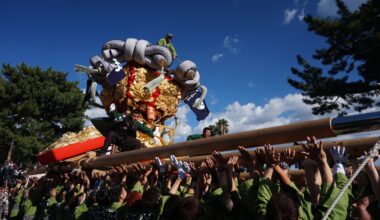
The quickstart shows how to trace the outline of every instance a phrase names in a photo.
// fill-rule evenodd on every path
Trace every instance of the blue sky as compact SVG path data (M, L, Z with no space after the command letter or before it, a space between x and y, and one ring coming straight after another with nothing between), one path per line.
M100 54L101 47L107 40L118 39L124 40L131 37L147 40L154 43L168 32L174 33L174 45L181 60L190 59L196 63L201 74L201 83L208 87L209 92L206 99L212 113L204 122L196 123L194 115L182 104L177 114L182 123L176 137L180 139L189 134L199 132L203 126L210 124L223 117L229 120L232 132L289 123L294 121L315 118L311 113L310 107L303 104L301 95L287 83L287 78L291 76L290 67L296 65L296 55L300 54L309 59L315 49L324 46L323 39L307 31L307 26L301 19L306 14L321 16L334 16L336 11L334 0L296 0L266 1L240 0L210 1L206 0L180 1L110 1L38 0L32 1L0 0L0 62L14 65L23 62L33 66L49 67L69 73L69 79L80 81L80 86L85 87L86 77L74 72L74 64L88 64L89 57ZM363 0L346 0L350 8L356 8ZM91 116L102 115L100 111L94 109L86 113Z

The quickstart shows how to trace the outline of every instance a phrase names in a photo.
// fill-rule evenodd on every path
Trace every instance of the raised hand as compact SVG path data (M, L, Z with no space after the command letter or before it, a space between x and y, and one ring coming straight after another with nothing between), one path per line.
M323 146L321 141L317 143L317 141L315 137L309 138L308 136L307 138L307 144L302 144L303 149L304 147L304 152L302 152L302 154L313 160L317 162L327 162L327 157L325 152L324 151L322 146Z
M142 181L144 180L144 176L146 172L146 170L145 166L143 166L140 162L136 164L134 164L132 165L132 169L134 172L136 176L135 176L138 180Z
M279 152L277 155L274 151L274 148L269 144L265 145L264 146L264 157L267 164L267 165L274 166L280 163L280 156Z
M155 165L156 165L158 169L160 174L164 173L166 171L166 167L165 164L162 163L159 157L155 157L155 161L154 159Z
M177 159L175 155L170 155L170 159L171 161L177 169L180 167L181 167L181 165L179 161Z
M185 172L189 173L191 170L189 163L185 162L183 162L182 167Z
M227 168L231 169L237 164L238 160L238 156L232 156L234 157L230 157L227 162Z
M181 167L178 169L177 168L178 172L178 176L181 180L185 180L187 175L186 171Z
M176 168L178 172L178 177L182 180L184 180L186 177L186 173L185 169L186 169L190 171L190 168L188 164L186 163L188 165L184 165L184 163L182 161L178 161L176 157L174 156L176 155L170 155L170 159Z
M242 156L243 160L247 162L248 167L252 169L253 168L256 166L256 161L254 160L253 159L251 155L245 147L241 146L239 146L238 149L240 153Z
M264 150L262 148L258 148L254 150L255 154L255 159L257 167L261 168L260 169L264 167L262 166L266 163L264 154Z
M127 175L128 173L128 171L127 164L122 164L121 166L124 174Z
M216 151L215 150L212 154L212 155L215 159L215 160L217 167L225 167L227 163L226 159L224 159L221 153L222 152Z
M281 161L286 163L289 167L290 166L294 163L295 156L295 152L296 154L295 150L292 150L289 148L287 149L283 152L281 154Z
M345 154L345 147L335 146L332 148L330 148L330 153L333 158L335 164L340 163L345 163L348 159L349 154Z
M375 168L375 163L374 163L377 159L379 155L379 153L380 152L376 151L373 158L372 156L368 161L365 167L364 166L364 170L366 173L370 173L368 172L372 169L370 168ZM364 153L366 157L370 155L369 154L367 151L364 151Z
M214 169L215 165L214 161L209 157L206 157L206 161L205 164L207 168L207 169L211 170Z

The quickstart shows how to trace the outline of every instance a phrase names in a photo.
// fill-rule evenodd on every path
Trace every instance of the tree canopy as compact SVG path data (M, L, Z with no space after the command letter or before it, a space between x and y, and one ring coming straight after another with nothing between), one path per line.
M220 119L213 125L208 126L211 130L213 136L218 135L223 135L228 133L229 131L229 125L227 120L222 118L223 119Z
M335 111L342 115L346 114L348 109L352 109L359 112L368 108L375 106L380 106L380 101L373 99L380 94L380 5L380 1L374 0L370 0L360 6L358 10L351 12L342 0L337 0L338 12L336 19L329 17L325 18L306 16L304 20L308 25L308 30L326 39L327 47L316 50L312 58L319 62L325 66L321 67L314 66L299 54L297 57L298 64L302 67L298 69L292 66L291 70L294 75L300 78L300 80L289 78L288 82L305 96L304 101L306 104L313 105L313 113L321 115Z
M35 160L35 155L43 149L48 144L54 141L65 133L71 131L76 132L82 129L84 117L84 110L81 104L83 99L83 93L78 87L78 82L69 82L67 79L67 74L51 69L44 70L39 67L31 67L25 64L21 64L14 67L8 64L3 64L0 74L0 142L1 146L0 150L1 160L5 160L9 148L12 140L14 144L14 150L12 155L12 159L17 162L22 162L27 165L32 165Z

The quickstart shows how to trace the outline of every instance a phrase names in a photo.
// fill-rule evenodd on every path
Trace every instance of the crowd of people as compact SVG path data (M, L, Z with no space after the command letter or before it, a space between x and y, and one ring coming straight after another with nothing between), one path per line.
M321 219L356 168L357 161L347 156L343 147L335 147L326 153L321 143L309 137L303 145L304 151L299 153L288 149L280 154L275 152L274 148L268 145L255 149L255 153L251 154L246 148L239 146L240 155L227 158L217 151L198 164L183 162L172 155L168 164L156 157L150 162L128 165L124 164L114 167L106 167L102 170L75 169L71 171L50 171L42 178L29 178L21 173L0 190L2 219L111 219L142 219L178 219L182 220L199 219ZM379 176L374 163L374 159L370 159L363 171L343 195L327 219L380 219L380 185ZM288 169L303 169L306 173L301 181L293 182Z

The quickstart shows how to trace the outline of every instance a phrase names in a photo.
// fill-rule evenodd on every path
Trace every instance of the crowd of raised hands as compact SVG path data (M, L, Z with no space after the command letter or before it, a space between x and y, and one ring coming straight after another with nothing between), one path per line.
M346 154L344 147L335 146L326 151L320 143L313 137L308 139L302 144L303 150L298 152L288 149L280 152L268 144L250 151L242 146L238 147L239 155L231 153L225 154L215 151L201 161L190 162L192 158L171 156L166 161L157 157L150 161L95 170L87 170L75 169L70 172L50 172L40 179L21 177L13 187L9 189L9 207L7 216L11 219L159 219L321 219L360 162ZM374 159L370 159L362 172L343 194L327 219L379 219L380 182ZM299 178L301 169L303 173Z

